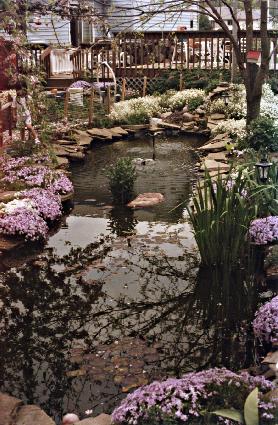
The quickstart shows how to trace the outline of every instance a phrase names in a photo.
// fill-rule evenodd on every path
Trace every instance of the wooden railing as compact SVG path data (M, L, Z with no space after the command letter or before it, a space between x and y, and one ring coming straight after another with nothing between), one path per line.
M186 31L182 32L167 33L157 32L141 34L137 33L130 33L118 34L113 41L104 43L100 42L86 49L79 48L72 56L74 77L79 78L86 76L96 78L96 71L100 62L108 62L117 77L126 77L143 76L154 77L169 69L192 69L196 68L207 69L230 69L232 65L232 50L230 40L223 31ZM239 38L241 53L245 58L246 50L246 32L242 31ZM253 50L260 50L261 41L259 31L255 31ZM272 48L277 44L277 34L273 31L268 31ZM272 57L269 69L277 70L277 52ZM103 70L101 78L110 78Z

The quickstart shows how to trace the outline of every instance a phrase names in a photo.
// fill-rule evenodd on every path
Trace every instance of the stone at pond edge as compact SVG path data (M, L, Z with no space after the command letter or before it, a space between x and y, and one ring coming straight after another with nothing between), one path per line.
M42 410L38 407L34 405L26 405L21 407L16 418L15 425L55 425L54 421Z
M111 416L104 413L103 413L93 418L87 418L78 422L75 423L75 425L111 425Z
M9 394L0 393L0 425L12 425L15 423L15 419L18 411L20 407L23 403L22 401L14 397L7 395Z
M202 146L197 150L213 152L217 152L221 151L226 150L226 145L227 141L226 140L222 140L214 143L210 143Z
M212 160L209 159L205 160L200 168L201 171L206 171L204 170L213 171L222 170L222 171L226 170L227 172L230 168L230 165L213 160Z
M135 199L127 204L127 206L134 208L149 207L156 205L164 201L165 200L164 196L160 193L145 193L138 195Z

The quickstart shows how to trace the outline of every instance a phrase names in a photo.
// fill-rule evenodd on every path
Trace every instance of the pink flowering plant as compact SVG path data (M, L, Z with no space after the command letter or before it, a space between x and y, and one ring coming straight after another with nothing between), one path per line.
M115 409L112 415L113 423L119 425L130 424L134 425L153 424L178 424L187 423L191 425L200 424L236 424L233 420L217 416L211 412L221 409L234 409L238 411L243 411L244 403L250 392L256 388L259 388L259 406L260 424L273 424L275 401L264 403L264 393L274 389L274 385L261 376L255 378L246 372L235 373L224 368L215 368L195 373L188 373L179 379L171 378L161 382L157 381L142 387L127 396L119 407Z
M257 219L252 221L250 225L249 232L249 236L252 242L257 245L265 245L269 243L276 242L278 241L278 216L268 216L268 217Z
M278 295L270 301L264 304L256 313L255 318L253 322L253 328L255 336L262 341L274 343L278 343Z
M40 215L43 219L53 221L60 217L62 213L62 206L61 201L59 196L55 194L51 189L45 189L35 188L21 192L21 196L31 201L31 202L36 210Z
M48 228L46 223L43 218L39 215L35 209L22 206L20 206L7 214L0 215L0 233L11 236L23 236L25 239L35 241L33 240L45 239L47 235Z

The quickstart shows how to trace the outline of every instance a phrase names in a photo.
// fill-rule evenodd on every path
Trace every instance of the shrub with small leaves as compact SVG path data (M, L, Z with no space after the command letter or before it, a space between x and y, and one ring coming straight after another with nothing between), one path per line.
M130 158L120 158L114 166L111 166L107 172L107 176L109 180L109 186L112 193L113 198L116 203L126 204L131 198L133 193L134 184L136 179L136 170Z

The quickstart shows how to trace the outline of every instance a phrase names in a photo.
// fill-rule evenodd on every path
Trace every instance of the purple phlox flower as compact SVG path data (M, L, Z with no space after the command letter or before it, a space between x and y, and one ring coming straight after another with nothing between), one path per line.
M270 342L274 342L278 341L278 295L270 301L261 306L255 315L255 318L253 322L253 328L255 336L263 341Z
M257 219L252 221L250 225L249 232L250 237L252 242L258 245L264 245L268 243L274 242L278 240L278 216L269 216L269 217Z

